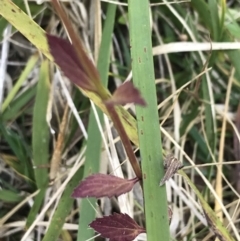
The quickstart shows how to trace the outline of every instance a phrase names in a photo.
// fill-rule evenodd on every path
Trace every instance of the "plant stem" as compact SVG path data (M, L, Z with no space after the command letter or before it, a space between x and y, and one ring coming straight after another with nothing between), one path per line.
M140 167L140 166L132 149L132 146L130 141L127 135L119 117L114 107L114 106L106 104L106 107L109 114L119 134L123 144L128 157L134 171L136 175L139 179L140 181L142 178L142 173Z

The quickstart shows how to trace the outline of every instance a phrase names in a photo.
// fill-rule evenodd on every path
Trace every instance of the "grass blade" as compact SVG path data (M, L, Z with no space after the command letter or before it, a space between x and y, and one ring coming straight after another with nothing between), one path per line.
M210 13L211 18L212 32L213 37L212 35L212 37L215 41L219 40L221 29L220 30L220 25L218 13L218 5L216 0L213 0L208 2Z
M66 218L72 208L72 205L75 199L71 198L71 194L76 185L79 183L79 179L83 179L83 168L81 167L75 174L69 182L64 191L60 200L58 204L58 207L55 212L53 216L49 227L43 239L43 241L52 241L57 240L62 230L62 226L64 225L65 221Z
M220 23L216 1L209 1L208 5L202 0L197 1L193 0L192 3L196 10L199 14L204 22L207 28L209 28L211 34L211 38L215 41L217 41L220 39L220 35L222 31L222 29L220 29ZM212 112L213 111L210 104L211 100L209 86L208 87L208 82L205 75L202 78L201 87L203 99L205 102L204 107L205 105L204 113L205 111L205 122L206 134L209 145L211 149L212 153L214 153L216 146L216 125L215 121L213 117L214 116ZM217 56L215 51L210 58L208 65L213 66ZM207 15L211 17L207 17L207 16Z
M31 56L25 68L22 72L19 78L9 94L8 95L3 103L2 108L2 112L4 112L7 107L8 107L10 103L14 98L20 88L24 82L27 78L31 71L34 67L36 64L38 60L38 54L34 54L36 55Z
M49 155L49 137L50 139L49 128L46 119L47 107L50 88L49 64L49 63L46 59L41 66L39 80L37 88L37 93L34 107L33 122L32 144L33 150L33 163L35 166L35 172L36 186L40 189L48 184L48 169L46 168L49 163L48 161Z
M130 33L131 43L131 49L132 63L133 79L135 84L139 89L147 104L146 108L137 107L136 110L137 114L138 130L140 142L140 150L142 162L143 181L144 191L145 211L147 234L147 240L152 241L159 240L159 236L163 240L170 240L168 217L168 212L166 192L165 186L159 188L159 183L164 174L162 155L161 136L159 128L155 82L153 64L150 23L149 6L149 2L145 0L140 1L136 0L128 0L129 8Z
M0 200L6 203L17 203L21 201L23 200L21 199L25 198L18 193L10 190L3 189L1 190L0 191Z
M7 127L6 123L2 123L0 120L0 133L3 138L8 144L13 153L16 155L16 159L9 158L5 158L6 163L10 165L17 173L28 181L30 185L32 185L34 181L34 175L30 156L31 150L26 141L24 138L23 134L20 132L16 132L13 130Z
M33 163L35 167L34 169L36 185L40 191L36 197L34 204L29 213L26 225L26 227L29 227L35 219L36 216L41 206L45 196L45 193L48 182L48 172L47 165L50 165L48 160L49 156L49 150L48 152L50 136L49 133L49 128L46 119L48 100L50 88L49 64L48 60L43 60L40 70L39 82L38 82L36 98L34 107L33 118L32 149L33 147Z
M202 0L192 0L191 3L191 4L198 12L202 20L207 28L212 32L213 28L212 30L212 25L210 21L209 20L210 12L208 4L207 5L206 1Z
M99 172L100 160L101 148L102 140L101 142L101 137L95 118L93 111L91 109L88 130L88 139L86 153L86 159L84 169L84 177L88 176L90 174ZM78 234L78 241L84 241L94 236L94 230L88 228L89 223L95 218L96 213L93 207L96 207L96 199L94 198L91 198L87 199L83 199L81 203L80 212L80 216ZM100 120L104 119L102 113L98 113L99 115Z
M28 89L23 93L11 102L9 106L7 107L2 115L2 117L3 121L7 121L11 120L12 121L14 120L26 110L28 106L28 103L35 97L36 93L36 86L32 86L34 87Z
M232 64L235 68L235 74L238 80L239 78L240 80L240 70L238 66L239 66L239 60L240 54L240 50L234 50L236 51L230 50L225 52L227 53L227 54ZM231 36L229 32L228 27L227 27L224 34L224 40L227 41L233 41L233 36ZM239 27L235 29L237 30L238 32L240 29Z
M33 206L32 206L30 211L28 215L25 227L26 229L29 228L34 221L40 209L42 204L45 197L46 188L41 188L39 192L36 196L34 200Z

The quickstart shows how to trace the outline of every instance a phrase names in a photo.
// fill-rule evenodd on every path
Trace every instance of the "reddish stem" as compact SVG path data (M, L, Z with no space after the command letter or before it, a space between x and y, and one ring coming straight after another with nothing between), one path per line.
M113 105L107 104L106 103L106 107L109 114L119 134L126 151L127 155L135 173L139 180L143 179L142 178L142 173L140 167L140 166L132 149L132 146L130 141L127 135L119 117Z

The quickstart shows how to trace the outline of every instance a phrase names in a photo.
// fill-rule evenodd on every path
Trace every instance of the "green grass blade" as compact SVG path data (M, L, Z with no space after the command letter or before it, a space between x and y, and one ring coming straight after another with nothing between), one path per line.
M108 4L108 7L102 35L102 38L100 47L98 60L97 64L97 68L99 72L101 81L104 86L107 86L108 82L109 65L110 59L110 51L112 40L112 36L114 27L114 23L116 11L116 5L114 4Z
M167 200L165 186L159 188L159 183L164 174L162 153L161 136L159 126L155 81L153 63L151 37L150 21L149 8L149 2L145 0L140 1L136 0L128 0L129 11L130 29L131 49L132 63L133 79L135 84L141 92L147 103L147 108L136 107L139 138L140 142L140 149L142 165L145 209L147 236L148 241L155 241L159 239L169 241L170 239Z
M202 155L203 153L203 158L206 163L209 156L209 151L205 141L204 138L196 127L197 126L193 126L189 132L189 136L191 136L195 144L196 143L200 152L201 151Z
M221 36L220 36L223 30L220 26L220 21L218 11L218 6L216 1L215 0L211 1L209 1L208 6L205 1L201 0L193 0L191 3L199 14L204 23L210 30L211 35L210 37L215 41L219 41ZM202 93L202 97L205 102L204 107L206 108L204 109L205 115L205 126L206 134L209 146L210 146L212 153L215 153L216 143L216 134L215 132L216 128L216 124L214 119L213 118L212 108L210 104L210 94L209 85L208 87L206 76L202 77L201 87ZM214 52L211 57L209 61L209 65L212 66L215 62L217 58L217 54L218 53Z
M74 200L71 196L73 190L79 182L83 177L83 168L81 167L75 174L69 182L65 189L61 198L58 204L58 206L53 216L49 227L43 239L43 241L53 241L57 240L62 230L62 227L65 222L65 220L70 211L71 211Z
M31 56L27 63L25 68L22 72L19 78L14 86L11 90L10 92L3 103L2 108L2 112L4 112L7 107L8 107L10 103L14 98L24 82L27 78L30 73L36 64L38 60L39 57L38 54L34 54L36 55Z
M226 12L227 8L226 5L226 1L224 0L220 0L221 4L220 8L221 8L220 23L220 30L221 28L220 37L222 38L223 33L224 31L224 27Z
M202 83L201 87L203 95L202 99L203 98L205 102L204 107L205 107L204 111L205 115L205 127L207 139L209 145L211 149L212 153L215 153L216 143L216 135L217 133L215 132L216 128L215 126L216 126L215 120L213 118L212 109L210 104L210 95L208 87L207 80L205 76L203 76L202 79Z
M39 192L36 196L34 200L34 203L28 215L25 227L26 228L30 227L31 225L34 221L40 209L42 204L45 197L46 188L41 188Z
M3 33L5 28L7 27L8 21L5 19L1 17L0 20L0 41L2 41L3 37Z
M221 29L220 28L220 24L218 12L218 5L216 0L212 0L208 2L210 13L211 22L212 28L212 34L211 38L216 41L218 41L220 36Z
M48 184L48 171L47 166L49 163L49 137L50 139L49 128L46 119L48 101L50 88L49 64L49 63L46 59L42 64L40 69L40 73L39 80L37 88L37 93L34 107L33 118L32 146L33 150L33 163L35 167L35 178L37 187L40 189L44 187Z
M235 74L238 80L240 80L240 68L238 67L239 65L240 50L230 50L225 52L227 53L227 54L232 64L235 68ZM224 41L233 41L233 36L231 36L228 30L228 27L227 27L224 33ZM237 31L240 31L240 28L235 26L235 28L233 28ZM236 24L236 22L233 23Z
M35 97L36 93L36 86L32 86L34 87L28 89L23 93L11 102L9 106L7 108L2 115L2 117L3 121L7 121L11 120L11 121L15 120L18 116L22 114L27 107L30 101Z
M41 206L44 199L46 189L48 182L48 172L47 165L50 165L48 160L49 156L49 139L50 137L49 132L49 128L46 119L48 100L50 88L49 64L48 60L44 60L41 65L36 97L33 114L33 130L32 137L33 159L34 169L36 185L40 191L36 197L33 205L31 209L26 223L26 227L30 226L34 220Z
M212 32L212 25L210 20L209 22L210 18L209 20L210 12L209 7L205 0L192 0L191 3L191 4L199 14L206 27Z
M101 150L101 146L102 142L101 137L95 118L94 114L92 109L91 108L88 130L88 137L86 153L86 159L84 167L84 177L86 177L92 174L92 173L96 173L99 172L100 160ZM88 199L84 199L81 201L80 212L80 216L78 234L78 241L84 241L94 236L94 231L93 229L89 229L88 225L94 220L96 214L94 208L92 207L96 207L96 199L94 198L90 198ZM100 120L101 122L103 118L103 117L102 113L98 112Z
M232 20L225 25L224 39L222 40L231 42L232 40L234 43L235 39L233 38L240 38L240 28L238 22L234 19L233 15L229 10L227 13L229 17ZM238 50L228 50L230 51L226 51L232 63L235 68L235 73L237 77L238 81L240 79L240 75L239 62L240 51Z
M0 200L7 203L17 203L23 200L24 197L15 192L8 190L3 189L1 190L0 191Z
M109 62L110 54L110 50L116 10L116 5L108 4L108 8L101 41L97 66L103 85L107 87L108 79ZM94 114L91 108L88 130L88 137L86 153L86 159L84 169L84 177L85 177L93 173L99 172L100 161L101 149L102 142L101 137ZM81 204L80 213L80 217L78 235L78 241L84 241L89 239L94 236L94 229L89 229L88 225L95 219L96 213L94 209L96 206L96 198L90 198L88 199L83 199ZM102 123L103 117L103 112L98 111L99 118Z
M7 163L21 176L30 182L31 185L34 180L34 175L32 167L30 155L31 155L31 150L22 133L20 132L16 132L7 127L6 123L2 123L0 120L0 133L3 138L8 144L11 150L15 155L17 158L17 160L13 160L5 158L6 163Z

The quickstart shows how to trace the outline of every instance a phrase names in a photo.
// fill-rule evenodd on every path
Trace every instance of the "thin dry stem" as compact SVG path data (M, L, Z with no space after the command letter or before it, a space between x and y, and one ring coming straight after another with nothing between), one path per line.
M69 108L66 104L63 117L60 125L59 132L53 154L50 164L51 164L50 168L50 172L49 177L50 177L50 181L53 181L57 175L61 160L61 156L65 138L65 131L67 127L68 122L68 118Z
M236 73L235 72L234 68L229 79L228 84L227 93L226 95L225 106L224 110L225 114L223 117L221 132L220 142L219 151L219 159L218 161L220 165L219 165L217 169L216 184L216 188L215 186L216 192L222 204L223 200L222 201L223 197L222 178L222 164L224 157L225 138L226 132L226 122L227 124L226 118L226 114L228 111L228 109L230 97L232 85L234 73ZM221 210L221 208L219 203L216 199L215 202L215 206L214 208L216 212L220 210ZM218 214L219 219L222 221L223 221L223 214L224 213L220 212Z

